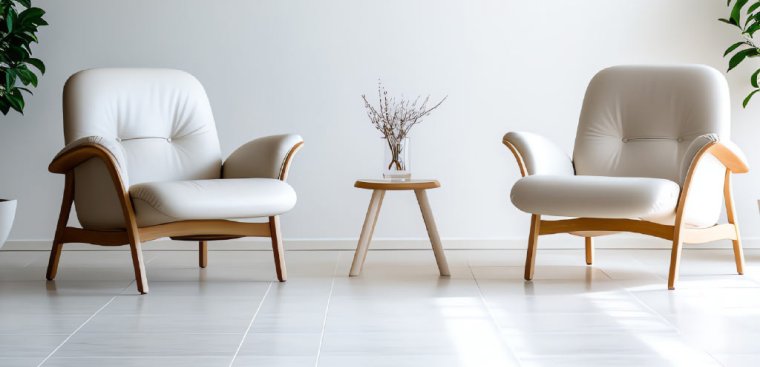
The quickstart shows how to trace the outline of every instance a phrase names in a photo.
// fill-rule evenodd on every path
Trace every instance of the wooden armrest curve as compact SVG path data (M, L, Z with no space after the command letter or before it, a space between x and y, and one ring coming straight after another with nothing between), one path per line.
M728 169L733 173L745 173L749 172L749 166L742 152L731 142L724 143L719 141L713 144L709 147L709 152L714 156Z
M112 166L119 171L119 166L118 162L111 152L106 148L98 144L90 143L85 143L64 151L57 155L49 165L48 170L52 173L64 174L72 170L89 159L96 158L102 159L107 166Z

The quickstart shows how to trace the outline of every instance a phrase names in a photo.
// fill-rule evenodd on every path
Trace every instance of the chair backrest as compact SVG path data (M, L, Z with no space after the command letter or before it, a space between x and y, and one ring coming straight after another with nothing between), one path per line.
M592 80L587 88L576 136L573 158L576 174L585 175L665 178L683 185L681 165L690 144L696 137L705 134L715 134L721 139L728 139L730 132L730 102L727 82L721 73L711 67L699 65L681 65L677 66L616 66L601 71ZM699 199L704 210L702 217L691 221L701 225L706 225L719 215L723 191L711 189L721 186L723 178L722 167L712 162L705 165L696 184L699 188L710 189L706 196Z
M711 133L728 140L730 131L730 105L728 87L725 79L718 71L706 66L696 65L681 66L616 66L601 71L592 80L587 88L576 136L573 159L577 175L644 177L664 178L681 183L680 170L681 161L690 143L698 136Z
M70 77L64 88L63 103L65 140L67 144L86 136L99 136L116 141L126 159L128 186L143 182L219 178L221 174L221 151L210 105L202 85L191 75L182 71L165 69L92 69L79 72ZM109 228L123 228L124 223L120 205L112 188L111 179L102 163L91 160L75 170L75 204L79 221L86 227Z

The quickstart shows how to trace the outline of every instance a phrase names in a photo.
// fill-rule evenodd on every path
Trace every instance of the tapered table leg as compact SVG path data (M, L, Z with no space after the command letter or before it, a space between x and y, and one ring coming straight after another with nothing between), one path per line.
M202 268L207 268L208 254L207 241L203 240L202 240L200 241L199 242L199 267Z
M592 265L593 261L594 253L594 247L593 238L591 237L585 237L585 248L586 264L588 265Z
M362 229L355 254L349 276L358 276L361 272L376 224L381 207L385 192L385 190L373 190L372 196L370 202Z
M432 211L426 194L426 190L422 189L414 190L419 204L422 215L428 234L439 270L441 276L449 276L450 274L449 268L445 256Z

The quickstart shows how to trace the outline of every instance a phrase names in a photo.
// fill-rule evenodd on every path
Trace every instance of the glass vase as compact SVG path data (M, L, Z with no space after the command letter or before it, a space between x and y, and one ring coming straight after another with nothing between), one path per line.
M383 143L385 152L384 156L383 177L387 179L396 179L401 180L411 178L411 173L409 147L409 138L405 138L401 140L383 138Z

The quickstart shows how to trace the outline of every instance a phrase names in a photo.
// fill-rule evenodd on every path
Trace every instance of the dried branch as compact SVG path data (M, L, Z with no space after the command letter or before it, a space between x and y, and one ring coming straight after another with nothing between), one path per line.
M394 98L388 96L388 93L383 86L381 81L378 81L378 108L375 108L368 100L366 95L362 95L366 111L371 123L387 140L391 150L407 137L412 127L420 123L424 117L430 115L432 111L438 108L447 98L447 96L430 108L426 108L431 96L426 96L420 105L421 95L412 101L402 98L398 101Z

